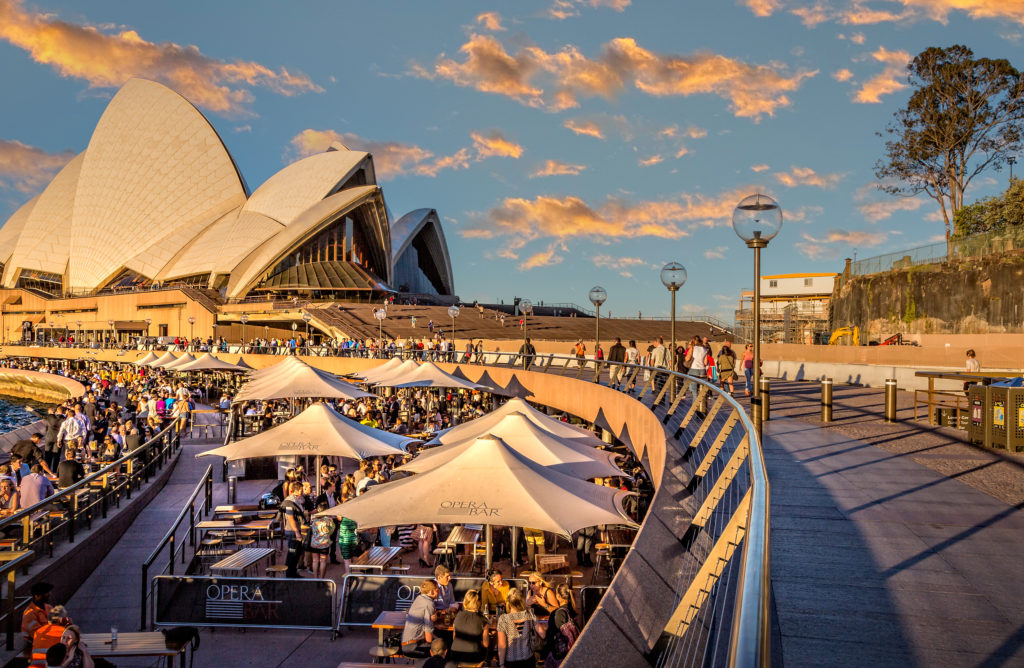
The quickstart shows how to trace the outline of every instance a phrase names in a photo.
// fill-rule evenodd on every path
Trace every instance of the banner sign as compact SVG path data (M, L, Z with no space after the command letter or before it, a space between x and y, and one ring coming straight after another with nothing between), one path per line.
M154 577L154 623L159 626L252 627L334 630L336 585L333 580L181 576L162 576Z
M340 605L339 624L349 626L371 626L382 611L406 611L419 593L420 585L424 580L433 579L424 576L374 575L351 574L345 576L342 582L342 601ZM485 579L481 577L467 577L453 576L451 583L455 602L461 602L464 595L469 589L480 589ZM521 578L505 578L510 586L525 592L528 582Z

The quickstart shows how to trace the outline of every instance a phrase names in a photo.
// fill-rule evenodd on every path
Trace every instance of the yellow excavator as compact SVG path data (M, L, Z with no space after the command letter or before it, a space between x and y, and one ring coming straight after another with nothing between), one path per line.
M860 340L859 338L860 334L859 327L853 326L855 327L841 327L833 331L829 340L829 345L839 345L845 337L850 337L851 343L854 346L860 346Z

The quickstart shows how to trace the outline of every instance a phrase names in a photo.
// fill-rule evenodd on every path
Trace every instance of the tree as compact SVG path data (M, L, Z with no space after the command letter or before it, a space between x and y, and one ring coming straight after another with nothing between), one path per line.
M1005 192L997 196L987 197L969 205L962 206L954 216L954 233L951 238L955 240L981 233L1000 230L1011 227L1024 225L1024 180L1014 178Z
M895 113L894 119L879 136L890 138L885 143L886 156L875 165L875 173L882 184L879 188L893 195L912 196L924 193L936 200L942 211L947 243L953 233L952 224L956 214L964 205L964 192L973 179L987 169L1000 170L1008 158L1021 149L1024 126L1024 78L1007 60L975 59L972 51L965 46L955 45L947 48L931 47L918 54L908 66L908 81L914 90L906 106Z

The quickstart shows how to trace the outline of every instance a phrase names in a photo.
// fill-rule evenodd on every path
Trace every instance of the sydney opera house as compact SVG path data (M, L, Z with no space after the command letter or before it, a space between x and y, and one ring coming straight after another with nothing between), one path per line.
M396 293L445 300L454 294L451 262L439 217L434 209L417 209L393 220L376 179L372 154L337 145L288 165L252 192L214 127L189 101L159 83L133 78L120 89L103 112L86 149L70 161L39 195L20 207L0 229L0 258L5 341L13 328L142 331L158 334L180 334L182 318L204 326L230 320L248 304L281 301L377 301Z

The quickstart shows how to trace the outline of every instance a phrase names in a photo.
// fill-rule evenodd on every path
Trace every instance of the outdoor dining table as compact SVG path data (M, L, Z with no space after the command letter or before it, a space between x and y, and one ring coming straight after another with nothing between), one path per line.
M273 560L277 551L273 548L244 548L209 566L211 574L229 575L233 574L244 575L247 569L269 557Z
M273 519L253 520L237 524L231 520L218 520L205 520L196 524L196 528L206 530L247 531L269 531L273 523Z
M402 549L401 547L390 547L376 546L371 548L351 561L349 565L351 569L370 570L374 570L383 571L394 558L398 556Z
M242 513L259 511L260 509L259 505L255 504L240 504L236 505L219 505L214 508L214 514L238 513Z
M162 632L137 632L119 633L116 643L111 643L111 633L82 634L81 642L86 648L91 656L112 659L132 657L166 657L168 668L174 667L174 657L181 655L181 666L185 667L185 657L184 652L189 643L177 643L168 641Z

